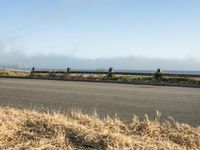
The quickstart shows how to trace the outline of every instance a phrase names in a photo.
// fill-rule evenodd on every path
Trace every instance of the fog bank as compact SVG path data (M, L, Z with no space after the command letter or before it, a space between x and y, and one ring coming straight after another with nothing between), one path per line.
M162 68L165 70L193 70L195 71L200 70L200 62L199 60L191 59L168 59L150 58L134 56L121 57L109 58L85 59L81 58L73 57L65 55L57 55L53 54L45 55L39 55L28 56L23 53L24 52L12 51L8 52L4 51L0 51L0 65L19 65L23 66L32 67L34 66L38 68L52 68L63 69L69 67L76 69L91 69L104 68L113 67L116 69L120 69L141 70L154 70L158 68Z

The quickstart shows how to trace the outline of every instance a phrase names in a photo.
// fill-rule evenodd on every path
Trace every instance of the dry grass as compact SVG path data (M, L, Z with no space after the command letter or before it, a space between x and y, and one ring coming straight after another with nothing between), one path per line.
M0 76L9 76L13 77L17 76L22 77L27 76L30 74L28 72L16 71L6 70L2 69L4 70L0 70Z
M115 149L119 150L138 149L156 150L157 149L163 150L168 149L200 149L200 128L195 128L188 125L179 124L172 119L163 123L159 123L159 112L154 122L147 119L147 117L141 120L135 116L131 123L124 123L117 118L111 119L112 118L100 119L97 114L89 115L81 113L79 110L75 110L65 115L57 113L51 114L47 112L38 112L34 110L20 110L12 108L0 108L0 149L12 149L23 150L27 149L42 150L40 149L46 150L50 149L54 150L58 149L62 150L87 149L105 149L111 150Z

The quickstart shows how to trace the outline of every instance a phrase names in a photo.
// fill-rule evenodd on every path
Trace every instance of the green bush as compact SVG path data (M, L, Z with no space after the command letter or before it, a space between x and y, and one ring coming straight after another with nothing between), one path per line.
M154 78L157 80L162 80L163 78L163 74L161 69L157 69L156 73L154 74Z

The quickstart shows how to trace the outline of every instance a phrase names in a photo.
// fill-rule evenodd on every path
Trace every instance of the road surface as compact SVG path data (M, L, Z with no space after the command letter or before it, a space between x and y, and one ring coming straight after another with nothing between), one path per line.
M155 115L156 110L159 110L162 114L162 119L165 119L169 116L171 116L180 122L187 123L195 126L200 125L200 88L167 87L163 86L130 85L122 84L83 82L59 81L37 80L11 79L0 79L0 102L1 106L8 106L22 108L44 107L54 111L60 109L63 111L67 111L72 108L77 107L81 108L84 112L90 113L95 110L99 113L101 117L109 116L113 116L116 114L123 120L129 121L134 114L141 116L148 114L152 120Z

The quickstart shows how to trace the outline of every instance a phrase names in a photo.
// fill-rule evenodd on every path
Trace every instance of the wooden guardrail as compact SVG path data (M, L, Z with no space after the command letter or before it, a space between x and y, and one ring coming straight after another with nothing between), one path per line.
M177 77L200 77L200 75L196 74L175 74L165 73L161 71L163 70L159 69L153 73L140 73L130 72L114 71L113 68L109 68L108 71L87 71L75 70L71 70L71 68L67 68L66 71L57 71L51 70L47 71L41 70L36 70L35 67L33 67L31 72L31 76L33 77L37 74L52 74L50 75L55 76L57 74L63 74L67 76L67 75L72 74L78 74L99 75L97 74L102 75L107 75L107 77L111 77L113 75L136 75L149 76L153 76L157 73L158 74L162 74L162 76Z

